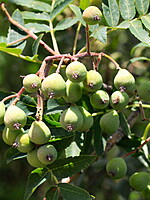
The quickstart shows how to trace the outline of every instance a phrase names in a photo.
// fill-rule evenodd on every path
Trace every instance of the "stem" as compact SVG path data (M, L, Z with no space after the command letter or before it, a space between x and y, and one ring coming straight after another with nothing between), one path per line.
M43 98L44 98L41 91L39 89L37 96L37 111L35 117L36 115L36 120L38 121L42 121L43 111L43 106L44 102Z
M146 140L147 136L150 131L150 123L147 124L149 125L147 125L143 134L142 140Z
M52 21L50 19L49 23L50 27L50 31L52 39L54 49L56 53L56 54L60 54L57 43L54 32Z
M62 57L57 68L56 73L60 73L60 69L62 64L64 60L64 57Z
M76 33L73 47L73 55L75 55L76 54L77 44L78 39L80 30L81 28L82 23L80 21L76 30Z
M2 10L3 11L4 11L10 23L11 23L15 26L22 30L29 35L29 37L33 38L35 41L38 37L30 30L29 30L20 24L11 17L8 12L4 5L4 3L1 3L0 6ZM41 40L40 43L47 51L54 55L58 54L56 53L58 52L56 52L52 49L44 42Z
M126 108L135 107L140 107L140 105L136 103L136 104L127 105ZM146 104L142 104L142 107L145 108L149 108L150 110L150 105Z
M17 43L22 41L25 40L31 36L27 35L26 36L21 38L17 40L7 44L7 46L10 46Z
M16 95L16 97L12 103L12 105L17 105L15 104L19 101L22 94L25 90L23 86Z
M142 117L142 120L145 121L149 121L149 119L145 117L145 113L142 105L142 101L139 101L139 106Z
M90 25L86 24L86 50L88 55L90 55L90 48L89 35L89 26Z
M106 54L102 52L101 53L102 56L108 58L112 63L113 61L113 63L116 67L116 69L121 69L119 65L113 58Z

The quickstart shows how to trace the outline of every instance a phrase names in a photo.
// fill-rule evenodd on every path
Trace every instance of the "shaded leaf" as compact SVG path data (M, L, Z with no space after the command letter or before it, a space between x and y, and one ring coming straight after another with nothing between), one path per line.
M50 114L59 113L66 109L68 107L67 103L63 101L61 103L61 100L51 99L50 98L47 102L47 109L46 113L47 115Z
M48 12L51 12L51 6L49 4L36 0L24 0L26 1L20 0L10 0L11 3L14 3L18 5L25 6L30 8L34 8L32 9L42 11Z
M38 50L40 42L44 34L40 34L36 40L35 39L32 45L32 51L33 55L34 55L38 54Z
M50 19L50 18L49 14L45 12L41 13L36 13L28 11L22 11L21 13L24 19L40 20L41 22L41 20L44 21L49 21Z
M80 0L80 4L79 7L83 10L85 10L90 4L90 0L85 0L87 1L83 0Z
M131 49L131 55L133 55L136 49L136 48L141 47L150 47L146 44L144 43L140 43L136 45Z
M13 161L19 159L25 158L26 157L26 153L19 152L16 148L11 147L5 152L5 157L7 165L8 164Z
M118 24L120 15L119 12L118 5L116 1L117 0L108 0L108 5L110 6L108 6L103 3L102 4L103 13L105 18L107 22L110 27L114 27Z
M43 117L46 122L57 127L61 127L60 122L58 122L53 119L51 119L51 115L44 115Z
M150 30L150 14L146 15L141 17L142 22L145 26L146 28Z
M78 19L77 17L73 18L69 17L67 18L62 20L55 26L54 30L56 31L60 30L64 30L72 26L77 23Z
M82 170L86 169L88 167L93 163L96 158L96 156L82 155L83 156L74 157L70 157L63 159L56 160L55 162L50 165L47 166L49 169L53 171L54 175L58 177L59 178L64 178L70 176L79 172Z
M25 24L25 27L35 33L44 32L49 32L50 31L50 27L45 24L33 23L29 23Z
M107 27L99 27L93 32L92 33L90 36L90 37L94 37L95 38L103 43L106 43L107 41Z
M93 132L89 131L85 133L84 134L84 139L82 148L81 155L84 155L92 153L91 152L91 145L92 137L92 133Z
M136 13L134 2L134 0L120 0L119 3L119 4L121 15L123 18L123 19L128 20L129 20L133 19Z
M46 181L49 177L50 176L50 172L46 169L40 168L36 168L38 169L33 170L30 174L28 178L26 187L24 196L24 200L28 200L36 189L36 188Z
M59 196L58 187L53 185L52 185L48 191L47 191L45 196L46 198L46 200L58 200Z
M150 1L148 0L135 0L135 2L136 8L139 14L142 15L146 14L148 10Z
M80 199L85 200L92 200L93 198L87 191L79 187L71 185L71 184L64 183L60 183L59 182L58 187L60 187L60 190L65 200L82 200Z
M126 135L129 137L131 136L131 131L126 119L123 113L121 112L117 113L119 114L120 125Z
M138 39L142 42L145 43L150 46L150 38L148 33L144 28L143 30L142 24L140 20L135 20L131 22L130 23L130 27L129 29L132 34Z

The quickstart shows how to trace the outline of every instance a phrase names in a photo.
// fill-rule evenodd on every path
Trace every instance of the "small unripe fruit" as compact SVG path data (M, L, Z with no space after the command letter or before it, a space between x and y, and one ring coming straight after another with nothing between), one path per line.
M81 106L79 106L79 109L83 117L83 123L81 127L78 131L82 132L86 132L89 131L89 130L92 126L94 122L93 116L83 107Z
M26 91L30 93L35 92L41 87L41 79L35 74L28 74L23 80L23 85Z
M31 151L34 147L34 145L30 140L28 133L22 133L20 134L16 137L15 143L14 141L13 146L15 148L16 148L21 152L27 153L27 152Z
M137 90L138 94L141 99L146 101L150 101L150 81L146 81L142 82L140 86L139 86Z
M116 91L111 95L110 100L110 104L113 108L113 109L117 110L121 110L123 109L128 105L129 101L129 97L127 93L125 92Z
M129 181L130 185L134 190L138 191L142 191L146 189L149 182L149 178L150 174L149 174L146 172L136 172L130 176Z
M64 110L60 117L60 123L64 129L69 131L70 132L75 131L81 128L81 127L83 123L83 117L77 106L70 106L68 109Z
M114 79L114 84L116 88L117 89L121 91L122 92L126 92L134 90L135 86L135 80L133 76L128 70L124 69L120 69L116 75Z
M8 107L5 114L4 118L4 122L6 126L12 130L18 130L25 126L25 125L27 121L27 117L24 111L18 107L14 105L12 105Z
M90 70L89 72L88 70L85 80L83 82L84 87L87 91L92 92L94 92L98 90L102 87L102 81L103 83L102 77L100 73L94 70Z
M66 74L69 80L73 82L80 82L84 80L86 76L87 71L85 65L78 61L74 61L72 62L67 66L66 70Z
M88 7L84 10L83 15L82 15L85 22L90 25L94 25L100 22L100 21L102 14L100 10L95 6L90 6Z
M114 110L111 111L103 115L100 120L100 125L102 132L109 134L111 134L115 133L117 129L118 129L120 124L119 117L118 113Z
M1 100L0 103L0 123L1 125L4 121L5 109L5 105Z
M107 107L109 103L109 96L107 92L102 90L98 90L90 96L90 102L93 107L97 109L103 109Z
M10 128L5 127L3 130L2 134L2 138L5 143L9 145L13 145L13 144L15 141L17 136L21 133L22 133L22 130L18 130L14 131L9 129Z
M80 83L76 83L72 82L68 79L66 82L66 93L64 97L62 98L64 98L66 102L70 103L74 103L76 102L81 98L82 94L82 89Z
M51 98L60 98L65 95L66 88L66 84L64 80L61 75L57 73L52 73L54 74L51 74L44 79L41 86L41 89L44 95L45 96Z
M47 144L45 145L44 145L38 148L37 155L37 156L41 163L44 163L42 164L47 165L53 163L57 158L57 151L53 145Z
M50 130L47 126L43 121L34 121L31 125L31 126L28 132L29 137L32 142L36 144L40 144L39 145L47 143L49 140L51 135L51 131Z
M111 178L115 179L119 179L125 176L127 171L127 167L126 163L124 159L120 157L116 158L114 158L108 161L107 166L106 164L106 169L107 173Z
M40 168L45 167L45 165L39 161L38 157L37 156L37 148L27 153L27 160L30 165L36 168L42 167Z

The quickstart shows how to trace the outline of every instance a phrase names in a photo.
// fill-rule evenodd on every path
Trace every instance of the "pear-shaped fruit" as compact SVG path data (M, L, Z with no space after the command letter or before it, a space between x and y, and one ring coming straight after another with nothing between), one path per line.
M63 111L63 112L60 117L60 123L64 129L70 131L70 132L75 131L81 128L81 127L83 123L83 117L77 106L70 106L70 107Z
M27 117L24 111L18 107L14 105L10 105L7 109L4 117L4 122L6 126L12 130L18 130L25 126L25 125L27 121Z
M13 147L17 148L20 152L22 152L26 153L30 151L34 148L34 145L30 140L28 133L22 133L20 134L16 137L15 143L14 141L13 146Z
M120 122L119 120L119 116L117 112L115 111L117 110L113 110L103 115L100 120L100 125L102 132L109 134L113 134L119 127Z
M125 176L127 171L127 167L126 163L124 159L120 157L116 158L114 158L108 161L107 166L106 164L106 169L107 173L111 178L115 179L119 179Z
M145 81L141 83L137 90L138 92L138 94L141 99L146 101L150 101L150 81Z
M0 123L1 125L4 121L5 109L5 105L1 100L0 103Z
M23 132L22 129L14 131L15 130L11 130L5 126L2 133L2 138L5 143L9 145L13 145L14 141L15 143L16 138L19 134Z
M51 74L44 79L41 86L41 89L43 93L46 97L53 98L60 98L65 95L66 88L66 84L65 81L60 74L56 73L52 73L54 74Z
M37 156L41 163L44 163L42 164L47 165L53 163L57 158L57 152L56 148L52 145L48 144L44 145L42 145L42 146L38 148L37 155Z
M136 172L130 176L129 181L130 185L134 190L138 191L142 191L146 189L149 182L149 178L150 174L146 172Z
M41 79L35 74L28 74L28 75L24 77L23 81L23 85L26 91L30 93L35 92L41 87Z
M103 81L102 77L100 73L94 70L90 70L89 72L88 70L85 80L83 82L84 87L87 91L92 92L94 92L98 90L102 87L102 83Z
M97 91L93 93L90 97L90 102L93 107L97 109L103 109L107 107L109 103L109 96L107 92L103 90L97 90Z
M119 69L119 70L114 79L114 84L116 89L120 90L122 92L126 92L134 90L135 86L135 78L133 76L128 70L124 69Z
M66 82L66 93L64 97L62 98L64 98L66 102L70 103L74 103L76 102L81 98L82 94L82 89L80 83L76 83L72 82L68 79Z
M128 105L129 101L129 97L127 93L125 92L116 91L111 95L110 100L110 104L113 108L113 109L117 110L121 110L123 109Z
M82 63L78 61L74 61L72 62L67 66L66 70L66 74L69 80L73 82L80 82L84 80L86 76L87 71L85 65Z
M100 10L100 9L95 6L90 6L88 7L84 10L83 15L82 15L85 22L90 25L94 25L100 22L100 21L102 14Z
M94 122L93 115L92 117L91 113L88 112L84 107L80 106L79 105L79 109L83 117L83 123L81 127L78 131L82 132L86 132L89 131L89 130L92 126Z
M37 148L36 148L31 151L27 153L27 160L30 165L36 168L40 168L39 167L41 168L46 166L45 165L39 161L39 160L37 156Z
M28 132L29 137L32 142L36 144L40 144L39 145L47 143L49 140L51 135L51 131L50 130L47 126L43 121L34 121L31 125L31 126Z

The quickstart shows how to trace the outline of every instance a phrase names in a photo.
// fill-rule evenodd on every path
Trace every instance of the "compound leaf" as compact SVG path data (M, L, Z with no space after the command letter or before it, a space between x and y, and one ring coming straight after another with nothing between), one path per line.
M134 0L120 0L119 3L119 4L121 15L123 18L123 19L128 20L129 20L133 19L136 13L134 2Z
M135 0L135 5L137 10L140 15L143 15L147 13L149 6L150 1L148 0Z

